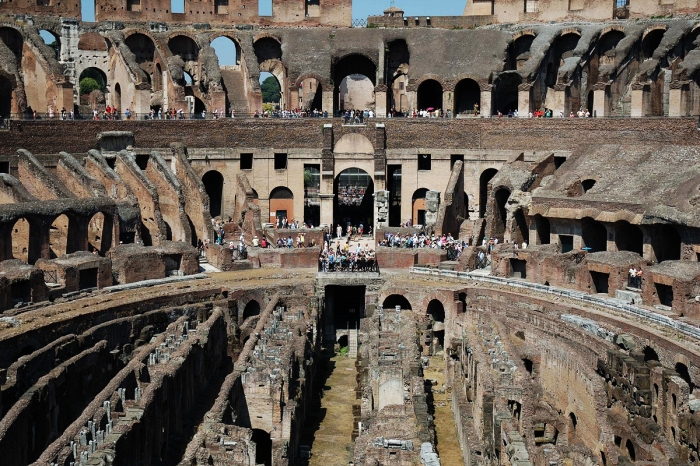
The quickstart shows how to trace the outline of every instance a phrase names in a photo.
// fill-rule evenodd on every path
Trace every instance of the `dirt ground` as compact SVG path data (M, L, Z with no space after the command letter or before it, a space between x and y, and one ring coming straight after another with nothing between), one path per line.
M316 404L310 417L305 424L301 444L311 445L311 457L308 461L308 466L347 466L352 459L352 437L353 423L352 406L355 401L355 359L337 354L329 358L331 352L327 352L322 359L321 369L326 373L318 373L318 379L322 380L327 376L324 384L323 395L318 406L318 400L314 400Z
M445 374L445 363L442 356L433 356L430 360L430 365L424 371L424 379L436 380L437 384L433 386L433 394L435 410L434 417L436 432L437 451L443 466L463 464L462 452L458 441L457 432L451 407L451 389L445 390L444 385L446 379Z

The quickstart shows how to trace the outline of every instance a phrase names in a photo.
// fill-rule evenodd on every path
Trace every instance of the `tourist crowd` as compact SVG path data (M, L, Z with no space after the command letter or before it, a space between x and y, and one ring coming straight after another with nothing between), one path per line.
M335 249L326 242L324 243L324 247L319 257L319 271L326 272L369 272L378 271L378 268L375 257L375 251L366 244L364 248L359 242L354 250L351 249L348 241L342 248L339 240Z

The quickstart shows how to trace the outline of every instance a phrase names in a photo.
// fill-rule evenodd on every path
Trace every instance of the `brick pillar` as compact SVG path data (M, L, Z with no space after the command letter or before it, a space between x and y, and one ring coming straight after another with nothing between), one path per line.
M531 101L532 85L528 83L524 84L521 84L518 89L518 111L519 117L523 118L527 118L530 111L532 111L531 105Z
M334 117L334 94L333 89L329 90L324 89L322 93L322 110L328 112L329 117Z
M492 105L492 85L487 85L482 87L481 94L481 100L480 109L481 115L485 117L489 117L493 114Z
M294 85L290 86L289 93L289 109L293 109L298 108L300 107L299 100L299 89L296 85L292 84ZM303 105L306 106L307 102L304 102Z
M669 110L668 117L679 117L686 116L688 90L688 86L687 82L675 81L670 83L669 98Z
M443 90L443 99L442 108L446 116L448 109L451 113L451 116L454 116L455 109L454 106L454 90Z
M375 89L375 111L376 117L381 118L385 118L387 114L387 87L384 85L378 85Z

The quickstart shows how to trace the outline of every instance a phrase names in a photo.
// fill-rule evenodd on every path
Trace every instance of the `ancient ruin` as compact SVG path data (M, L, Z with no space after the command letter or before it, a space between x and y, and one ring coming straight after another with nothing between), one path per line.
M227 465L254 466L493 466L675 466L700 464L700 127L700 6L675 2L469 1L462 16L409 16L397 5L362 22L352 19L351 0L271 0L272 14L260 14L258 0L183 2L97 0L94 23L82 17L81 2L0 2L0 463L14 466ZM262 73L270 73L279 85L279 99L263 107ZM227 41L232 56L220 57L215 41Z

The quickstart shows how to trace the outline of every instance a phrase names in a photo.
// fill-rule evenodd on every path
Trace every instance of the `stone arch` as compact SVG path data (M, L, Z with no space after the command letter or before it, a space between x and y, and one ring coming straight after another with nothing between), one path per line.
M377 65L376 60L362 53L350 53L339 57L334 57L332 62L331 73L332 80L334 84L334 112L338 113L344 106L344 102L341 106L340 96L341 98L341 86L347 77L360 75L370 80L372 86L377 86ZM374 95L369 103L372 108L375 104Z
M278 82L280 90L280 101L282 109L287 109L287 103L288 88L287 81L287 70L281 59L269 59L259 64L259 71L270 73Z
M499 74L495 84L495 88L493 94L493 101L496 111L500 111L504 114L518 110L518 99L519 87L522 83L522 76L517 72L507 72Z
M334 180L334 206L333 210L334 224L350 225L358 227L361 223L366 232L373 225L374 215L374 181L372 175L367 171L354 165L337 173Z
M299 88L306 79L316 79L321 85L324 91L328 91L332 90L332 86L323 79L319 74L313 72L309 72L300 75L294 82L292 86L294 88Z
M535 32L531 30L526 30L514 34L512 41L509 45L507 51L507 57L506 70L516 71L520 69L530 57L530 52L531 46L536 36Z
M109 212L98 211L89 219L87 232L88 236L88 248L97 251L99 255L104 256L111 247L113 242L113 217Z
M651 225L651 245L654 256L658 263L668 260L680 260L681 256L681 247L682 243L680 235L678 231L673 225L667 224Z
M425 110L432 107L434 109L443 109L443 94L444 86L442 82L434 79L423 79L417 86L417 94L416 101L418 110Z
M481 174L479 178L479 218L483 218L486 213L486 209L488 201L488 194L489 196L488 186L491 180L499 171L495 168L486 168Z
M615 235L615 240L616 246L619 251L630 251L643 255L643 233L639 227L624 220L620 220L614 223Z
M455 302L453 300L453 293L449 293L449 296L445 295L448 293L432 292L422 300L421 310L422 309L426 310L423 313L428 314L429 307L431 302L436 301L440 303L444 312L443 322L448 318L448 314L454 311Z
M337 154L361 154L374 155L375 150L371 141L365 136L359 133L348 133L340 137L340 138L335 144L333 152Z
M11 27L4 25L0 27L0 40L16 55L18 66L21 61L23 46L24 41L23 36L20 31L13 27Z
M581 219L581 235L583 242L586 247L590 248L590 252L599 252L607 250L607 230L603 224L590 217L585 217Z
M647 28L643 33L640 46L640 58L642 61L652 57L654 52L658 47L667 29L666 25L657 25Z
M214 42L218 39L224 38L230 40L233 45L235 53L235 57L234 64L239 66L241 63L242 53L242 49L238 38L234 35L224 32L220 32L212 35L210 39L210 46L214 47ZM222 66L220 61L219 65ZM218 52L217 55L218 58Z
M253 49L259 65L268 60L282 60L283 53L280 39L271 35L263 35L256 38L253 43Z
M475 103L481 109L481 88L479 85L477 80L470 78L463 78L457 82L454 91L454 114L456 115L462 113L468 114L473 112Z
M250 299L246 304L243 310L242 317L243 322L250 317L259 316L261 312L261 306L259 302L255 299Z
M61 42L61 37L60 32L53 31L50 25L39 30L39 35L43 40L45 44L54 50L56 60L60 60ZM45 36L48 34L48 35L54 40L50 42Z
M197 61L200 48L195 38L192 37L188 34L183 32L179 32L169 36L167 44L168 44L168 48L173 55L180 56L185 62L190 61Z
M394 293L386 293L382 298L382 305L385 311L388 310L393 310L396 305L400 305L402 309L412 310L412 306L409 300L404 296L405 290L388 290Z
M210 201L210 216L215 217L222 215L223 197L224 176L216 170L209 170L202 177L202 182L209 197Z
M294 196L291 190L285 186L278 186L271 190L269 197L269 211L271 215L275 214L276 218L276 223L279 225L282 219L286 217L290 223L294 218Z

